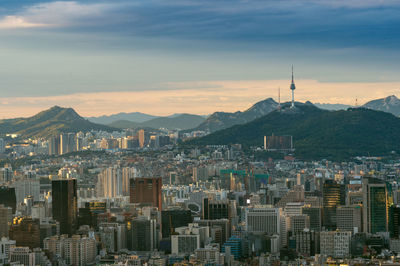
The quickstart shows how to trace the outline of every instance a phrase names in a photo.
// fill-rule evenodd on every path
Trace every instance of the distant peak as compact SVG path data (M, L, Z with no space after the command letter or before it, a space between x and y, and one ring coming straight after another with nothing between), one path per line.
M384 99L393 100L398 100L398 99L395 95L391 95L389 96L388 96Z

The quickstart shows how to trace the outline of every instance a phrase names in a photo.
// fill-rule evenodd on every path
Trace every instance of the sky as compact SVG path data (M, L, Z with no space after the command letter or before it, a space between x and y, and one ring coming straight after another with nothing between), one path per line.
M282 102L290 99L291 66L293 65L296 85L295 100L328 103L355 104L356 99L360 103L394 94L400 97L400 1L394 0L214 0L145 0L115 0L111 1L93 0L69 1L1 0L0 8L0 118L29 116L54 105L72 107L83 116L96 116L121 112L141 112L157 115L169 115L175 113L209 114L216 111L230 111L245 110L256 102L269 97L277 98L280 86Z

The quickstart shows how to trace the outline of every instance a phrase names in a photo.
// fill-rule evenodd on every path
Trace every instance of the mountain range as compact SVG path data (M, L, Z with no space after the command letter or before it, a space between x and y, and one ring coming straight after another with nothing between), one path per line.
M140 122L134 122L126 120L121 120L115 121L109 124L109 126L123 129L126 128L152 128L156 129L163 128L174 130L178 129L180 130L184 130L196 127L206 119L202 116L189 114L179 114L177 115L173 115L169 117L159 117L139 123Z
M243 125L238 125L222 130L213 133L201 138L191 140L186 143L190 145L229 144L240 143L246 147L255 146L262 146L264 136L275 135L291 135L293 139L296 157L306 159L320 159L324 158L338 160L347 159L354 156L375 156L386 155L393 151L400 152L400 119L392 114L365 108L351 108L347 110L329 111L320 109L310 103L308 104L297 104L294 110L289 108L289 104L284 104L284 108L281 112L276 110L260 118Z
M394 115L399 116L400 114L400 99L399 99L394 95L392 95L387 97L370 101L362 106L370 109L382 111L394 114Z
M54 106L31 117L25 118L4 119L0 121L0 134L2 135L10 133L13 133L21 135L25 138L34 137L47 137L60 134L62 132L74 132L96 130L113 131L117 129L107 126L93 123L85 119L79 115L71 108L63 108L58 106Z
M227 128L235 125L244 124L263 116L273 111L278 107L278 103L271 98L266 99L258 102L248 109L244 111L230 112L216 112L207 117L188 114L176 114L164 117L159 117L138 112L130 113L120 113L108 116L92 117L88 117L89 121L118 128L166 128L172 130L180 129L186 132L193 131L205 131L210 133ZM400 101L396 96L392 95L385 98L370 101L361 107L388 112L398 116L400 115ZM341 110L345 110L354 106L342 104L314 103L317 108L334 111Z
M122 112L117 114L98 116L100 117L87 117L88 120L94 123L107 125L113 123L117 121L127 121L139 123L148 121L149 120L159 117L139 112L135 112L129 113Z
M271 98L264 99L266 100L258 102L248 109L242 112L238 111L234 113L224 112L216 112L211 115L203 122L195 128L191 129L194 131L199 130L209 132L213 132L233 126L239 124L244 124L267 114L274 110L278 107L278 103Z

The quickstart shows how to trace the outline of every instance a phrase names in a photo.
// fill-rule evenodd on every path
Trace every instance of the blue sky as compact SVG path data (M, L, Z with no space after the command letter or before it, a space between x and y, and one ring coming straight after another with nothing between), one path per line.
M0 111L7 117L26 115L54 104L72 106L85 115L95 115L125 111L141 111L156 114L167 114L175 112L208 113L219 110L231 111L246 108L256 101L269 97L276 97L277 86L287 90L291 64L295 65L295 71L299 100L351 103L357 98L363 101L398 92L400 82L398 72L400 64L400 1L342 0L335 1L315 0L253 1L224 0L182 1L167 0L125 1L42 1L30 0L10 1L2 0L0 7L0 93ZM242 88L249 96L228 93L236 87ZM116 100L122 91L126 97L126 105ZM335 93L335 85L339 88L348 87L348 93ZM92 100L104 94L105 99L98 99L102 106ZM157 100L152 101L154 95L158 96ZM181 103L192 102L188 106ZM174 101L181 96L181 101Z

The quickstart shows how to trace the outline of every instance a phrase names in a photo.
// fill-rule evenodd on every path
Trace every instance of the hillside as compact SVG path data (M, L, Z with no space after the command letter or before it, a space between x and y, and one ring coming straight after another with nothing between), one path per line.
M80 116L71 108L63 108L58 106L54 106L31 117L0 120L0 134L13 133L21 134L24 137L47 137L53 135L59 134L62 132L72 132L96 130L112 131L116 128L97 124L90 122Z
M319 159L324 158L340 160L359 155L376 156L387 154L392 151L400 152L400 119L391 114L362 108L334 111L322 110L312 105L302 105L296 107L297 111L293 112L287 108L283 112L275 111L265 116L243 125L238 125L224 130L218 131L202 138L192 140L187 143L196 145L241 143L245 146L263 146L263 135L292 135L294 143L296 157L307 159Z
M400 114L400 99L399 99L394 95L392 95L387 97L370 101L363 105L363 107L375 110L382 111L394 114L395 116L399 116Z
M156 118L140 123L133 122L125 120L116 121L116 122L109 124L109 126L120 128L155 128L153 129L166 128L172 130L178 129L183 130L196 127L204 121L205 119L203 116L187 114L178 114L180 115L169 117L160 117Z
M88 120L94 123L102 124L106 125L111 124L115 122L123 120L127 121L140 123L143 122L148 121L152 119L157 118L157 116L155 116L139 112L125 113L123 112L111 115L105 115L97 117L87 117Z
M273 111L278 107L278 103L271 98L258 102L248 109L243 112L239 111L234 113L222 112L216 112L211 115L202 123L197 127L191 130L198 130L210 132L214 132L223 129L228 128L232 126L240 124L244 124L258 118L263 116Z

